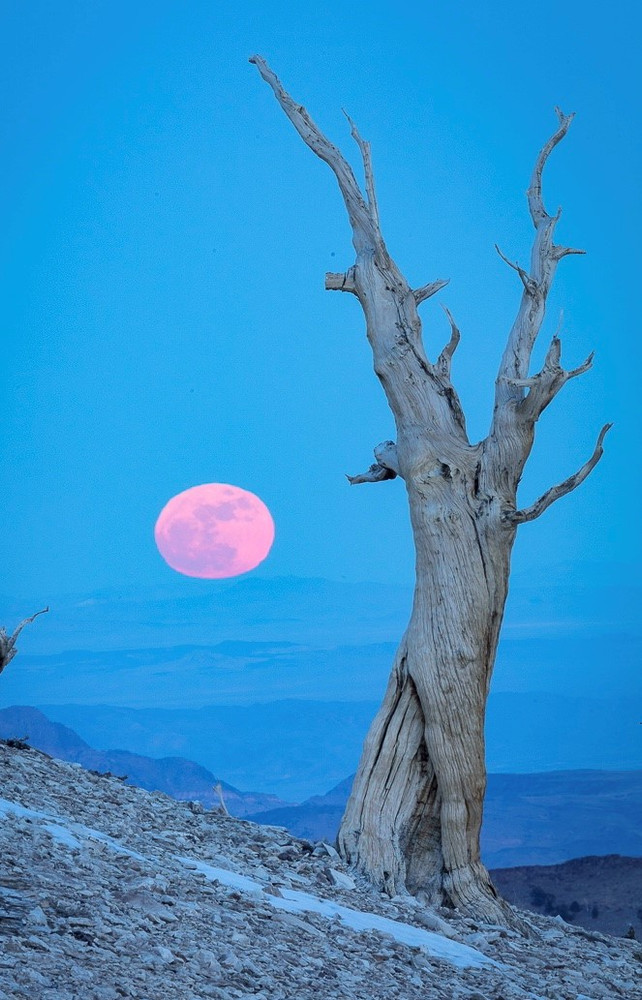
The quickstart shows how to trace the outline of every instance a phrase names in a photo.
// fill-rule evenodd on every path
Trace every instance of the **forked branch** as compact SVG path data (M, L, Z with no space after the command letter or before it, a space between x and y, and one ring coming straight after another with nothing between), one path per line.
M521 413L533 421L537 420L541 414L567 382L585 373L592 367L594 352L590 354L583 363L574 369L568 370L563 369L560 363L561 351L561 341L557 332L552 339L541 371L534 376L522 379L511 380L513 385L523 388L529 388L529 392L519 407Z
M375 225L379 230L379 215L375 187L371 153L371 146L369 142L363 140L359 132L355 123L350 116L344 109L344 113L351 127L351 135L355 140L360 150L362 156L368 204Z
M527 271L526 271L520 266L518 262L511 261L501 250L497 243L495 246L495 250L503 261L510 267L517 272L527 293L534 294L537 289L535 284L530 277Z
M551 505L562 497L573 491L582 484L602 457L603 451L603 442L606 434L612 426L611 422L604 426L600 432L593 454L587 462L574 474L561 483L552 487L530 506L519 510L505 513L504 520L515 525L536 519Z
M518 411L515 406L523 399L525 388L533 384L527 377L533 348L542 326L547 299L559 260L563 257L581 251L555 245L553 241L554 230L561 214L561 209L552 217L545 209L542 194L542 172L551 152L567 133L574 115L566 115L556 108L559 124L558 129L544 145L537 156L527 193L528 207L536 232L531 252L529 271L512 261L496 246L497 251L504 261L518 273L524 287L517 316L510 332L499 370L496 385L495 410L492 433L497 439L511 434L508 427L518 416L531 415L527 407Z
M351 167L339 149L332 144L312 120L304 107L296 103L283 87L276 75L261 56L255 55L250 58L250 62L256 65L262 77L272 89L278 102L303 140L313 152L329 165L336 177L346 206L353 231L353 238L357 251L368 245L375 247L381 240L376 213L376 202L374 210L366 203ZM371 165L368 158L367 173L371 171Z

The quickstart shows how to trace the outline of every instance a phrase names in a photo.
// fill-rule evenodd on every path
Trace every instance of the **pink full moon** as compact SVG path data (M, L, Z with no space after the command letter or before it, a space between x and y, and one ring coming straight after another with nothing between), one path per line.
M212 483L193 487L174 496L162 509L154 529L155 541L161 555L171 568L187 576L209 579L220 579L236 576L252 570L267 557L274 539L274 522L266 505L253 493L228 484Z

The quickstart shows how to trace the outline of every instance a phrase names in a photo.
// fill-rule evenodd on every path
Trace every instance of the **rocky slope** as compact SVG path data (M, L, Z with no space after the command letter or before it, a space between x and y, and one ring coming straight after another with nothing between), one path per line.
M562 915L565 920L589 929L622 936L632 928L638 940L642 940L642 857L623 857L615 853L572 858L557 864L524 864L520 862L552 857L556 861L583 850L631 850L642 854L642 836L639 819L642 814L642 772L591 772L585 771L527 775L489 775L482 833L482 856L503 896L516 906L548 915ZM300 805L245 816L253 821L283 825L297 836L334 841L353 781L349 777L323 796L315 796ZM499 867L502 861L507 861L511 867Z
M642 949L638 943L590 933L549 917L529 915L533 935L528 941L493 926L480 926L449 911L429 912L410 898L385 899L347 872L330 847L296 839L281 829L259 826L156 793L152 794L32 750L0 745L0 851L0 1000L117 1000L121 997L161 1000L293 1000L530 1000L605 1000L641 998Z

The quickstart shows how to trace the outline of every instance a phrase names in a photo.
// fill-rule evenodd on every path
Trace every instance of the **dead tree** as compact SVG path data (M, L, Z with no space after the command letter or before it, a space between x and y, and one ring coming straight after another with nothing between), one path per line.
M31 623L40 615L48 612L49 608L47 607L22 621L16 628L11 636L8 635L4 627L0 627L0 674L5 668L18 652L15 646L16 641L23 628L27 625Z
M484 725L486 704L507 594L511 551L518 526L539 517L551 504L580 485L599 461L608 424L600 431L593 454L579 470L526 507L517 507L517 487L533 445L536 420L567 382L591 368L592 356L575 369L565 370L560 364L561 346L557 333L552 339L541 371L530 374L531 353L543 322L547 298L559 261L581 251L554 243L554 230L561 214L549 215L542 199L542 171L551 152L564 137L573 118L557 109L558 128L538 154L527 195L535 235L528 269L499 254L516 273L522 286L520 305L498 369L492 423L487 437L475 444L469 440L462 408L451 378L451 361L461 335L449 311L450 338L435 360L428 359L417 307L447 284L438 279L413 290L387 251L380 227L370 148L349 119L363 162L366 192L362 192L348 162L286 91L263 58L254 55L253 62L305 143L335 173L351 224L356 261L344 274L326 274L326 288L355 294L363 309L375 367L395 420L397 439L375 447L375 463L351 483L380 482L399 476L405 481L416 553L416 584L410 621L397 652L384 701L369 732L337 841L343 856L391 895L405 888L432 904L444 903L484 921L514 923L516 918L497 894L480 859L480 831L486 783Z

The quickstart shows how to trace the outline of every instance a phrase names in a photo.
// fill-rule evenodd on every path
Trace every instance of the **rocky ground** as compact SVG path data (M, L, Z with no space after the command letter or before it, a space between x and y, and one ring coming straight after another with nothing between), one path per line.
M298 840L282 829L263 827L126 785L32 750L0 744L0 1000L199 1000L210 997L219 1000L384 1000L609 1000L642 998L642 946L637 942L591 933L553 918L527 914L534 935L527 940L496 927L479 925L450 911L428 912L409 898L384 899L347 871L330 846Z

